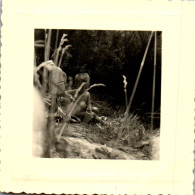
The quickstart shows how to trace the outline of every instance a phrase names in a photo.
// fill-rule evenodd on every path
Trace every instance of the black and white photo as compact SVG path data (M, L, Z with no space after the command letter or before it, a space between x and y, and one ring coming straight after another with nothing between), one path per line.
M161 53L162 31L88 30L44 29L35 29L34 34L34 82L35 98L40 98L40 100L34 100L34 112L33 116L37 118L33 122L34 127L33 138L33 155L38 157L61 158L102 159L150 160L160 160L160 142L161 84Z

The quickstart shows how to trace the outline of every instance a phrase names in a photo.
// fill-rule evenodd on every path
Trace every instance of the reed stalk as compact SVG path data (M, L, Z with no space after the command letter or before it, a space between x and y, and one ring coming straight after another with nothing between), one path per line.
M55 44L54 51L56 50L58 42L59 33L59 29L57 29L56 36Z
M53 58L54 64L56 64L57 67L59 65L58 61L60 53L61 49L62 51L62 47L64 43L64 42L68 42L68 39L64 37L67 37L68 35L67 34L63 34L63 35L60 41L58 48L55 50L54 55L54 60Z
M149 40L144 54L140 67L137 77L133 90L133 91L130 98L129 103L125 112L124 117L126 119L128 118L129 114L129 113L133 99L136 91L137 87L140 77L144 64L146 57L150 44L152 37L154 33L155 32L152 32L149 38Z
M48 31L48 35L46 32L45 41L45 51L44 56L45 60L43 61L48 61L49 59L50 51L50 47L51 39L52 31L50 28Z
M154 42L154 65L153 78L153 82L152 97L152 104L151 119L151 124L150 133L153 131L154 111L155 95L155 90L156 74L156 69L157 53L157 32L155 32L155 36L153 37L155 37Z
M58 65L59 68L61 65L61 64L63 57L64 53L66 52L69 47L71 47L71 45L69 45L65 46L62 50L62 51Z

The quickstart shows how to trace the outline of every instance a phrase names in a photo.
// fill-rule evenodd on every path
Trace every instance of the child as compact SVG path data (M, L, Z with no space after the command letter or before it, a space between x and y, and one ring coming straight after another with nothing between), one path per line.
M96 114L97 112L97 108L91 106L91 99L90 94L87 90L85 93L85 90L89 87L90 83L90 78L88 74L86 73L80 73L75 76L75 80L76 88L78 89L68 91L66 92L73 96L76 102L78 99L78 101L75 108L72 113L72 115L79 117L82 121L87 123L93 119L97 122L100 122L104 124L104 122L100 116L99 118ZM66 111L67 113L70 112L71 109L74 103L75 102L71 102L67 107ZM83 87L78 91L78 90L83 83Z
M67 79L67 87L66 85L67 90L72 90L73 83L73 79L70 75Z

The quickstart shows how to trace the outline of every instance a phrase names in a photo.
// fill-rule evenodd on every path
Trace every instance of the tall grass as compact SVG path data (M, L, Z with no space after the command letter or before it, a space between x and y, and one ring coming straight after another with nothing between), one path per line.
M139 155L135 158L140 159L158 159L159 151L159 142L158 144L159 136L159 131L157 130L150 133L150 129L145 127L142 123L138 115L130 114L128 118L125 121L123 117L119 117L111 119L110 124L104 127L102 131L101 132L101 136L104 137L106 136L109 141L108 141L106 145L113 148L119 149L131 155ZM121 116L123 116L123 113L121 113Z

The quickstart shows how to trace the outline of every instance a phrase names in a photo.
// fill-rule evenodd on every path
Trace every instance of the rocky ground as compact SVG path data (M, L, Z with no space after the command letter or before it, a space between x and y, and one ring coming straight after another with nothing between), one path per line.
M45 106L38 91L34 87L34 93L33 130L33 156L51 158L55 157L60 158L74 158L97 159L115 159L148 160L159 160L160 142L160 130L158 129L151 131L150 133L148 121L142 121L138 115L131 114L124 120L123 116L124 110L121 112L119 108L116 112L105 105L98 105L100 110L99 116L107 116L106 124L102 125L98 123L91 123L89 124L80 122L78 123L65 123L62 116L62 120L54 123L48 120L48 111L43 107ZM55 137L59 137L59 132L61 131L64 124L68 124L64 130L60 139L55 139Z
M80 123L76 124L70 122L67 127L64 131L60 140L55 145L56 150L55 157L60 158L72 158L95 159L115 159L138 160L153 160L159 159L159 133L157 132L151 136L146 135L140 138L139 130L135 130L125 136L121 134L123 134L120 127L116 125L112 124L108 126L107 125L93 124ZM57 135L64 124L60 123L55 125L55 132ZM133 135L135 138L134 142L128 143L133 139Z

